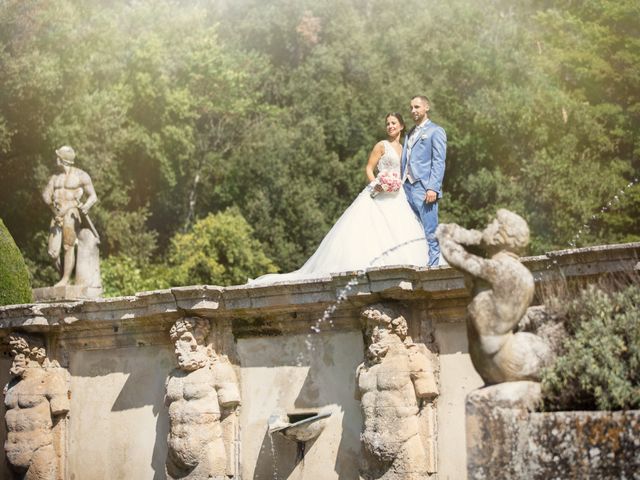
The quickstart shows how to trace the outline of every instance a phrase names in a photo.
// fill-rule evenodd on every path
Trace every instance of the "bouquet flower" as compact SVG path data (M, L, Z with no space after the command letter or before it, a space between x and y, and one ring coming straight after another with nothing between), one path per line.
M378 173L376 178L372 183L372 190L370 196L373 198L377 196L381 192L375 187L380 186L383 192L395 192L399 190L402 184L399 172L391 171L382 171Z

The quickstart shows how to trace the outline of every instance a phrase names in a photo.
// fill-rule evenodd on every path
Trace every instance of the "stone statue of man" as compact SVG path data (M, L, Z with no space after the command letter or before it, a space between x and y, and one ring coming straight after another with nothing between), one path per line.
M425 346L412 343L407 334L407 324L404 318L392 310L381 305L375 305L364 310L361 316L366 325L366 336L368 347L365 360L356 371L357 397L360 401L364 420L364 429L361 435L363 453L360 471L361 480L422 480L429 475L429 463L424 439L421 434L421 413L427 402L431 401L438 395L432 358Z
M518 254L524 250L529 241L529 231L526 221L516 214L504 209L499 209L495 219L482 231L465 229L455 224L443 224L438 227L437 234L443 255L450 265L463 271L471 288L472 300L468 307L467 326L470 355L475 368L488 385L507 381L538 380L540 369L552 354L548 344L536 334L527 332L515 332L516 327L525 314L533 298L534 292L534 279L529 270L521 264ZM477 246L486 251L488 258L472 254L464 247Z
M9 344L14 360L10 371L12 378L4 389L5 416L7 435L4 447L10 471L15 479L57 480L59 478L58 457L55 448L53 427L69 412L68 390L63 370L55 363L48 363L43 345L34 338L17 333L9 335Z
M70 284L72 273L76 270L76 284L92 287L100 287L100 280L98 250L99 237L88 215L88 211L97 202L97 196L91 179L86 172L74 166L75 152L71 146L63 146L56 150L57 162L60 171L51 177L42 194L44 201L51 209L53 213L49 234L48 253L61 273L61 280L54 286L61 286ZM78 245L78 254L76 259L76 245ZM61 259L61 250L65 252Z
M232 366L226 358L215 354L207 345L207 338L210 328L209 320L197 318L184 318L176 322L170 330L170 337L174 343L178 366L170 375L166 383L165 403L168 407L170 427L166 465L167 477L171 479L210 480L226 480L233 475L233 451L235 414L240 402L239 386Z

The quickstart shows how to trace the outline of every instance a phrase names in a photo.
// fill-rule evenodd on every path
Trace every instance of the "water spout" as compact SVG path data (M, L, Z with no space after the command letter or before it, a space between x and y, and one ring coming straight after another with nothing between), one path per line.
M287 438L294 441L303 443L314 439L318 437L324 428L326 423L324 420L332 415L330 411L318 412L314 411L312 412L301 412L286 414L286 418L283 414L273 414L269 417L268 424L268 430L270 434L278 432Z

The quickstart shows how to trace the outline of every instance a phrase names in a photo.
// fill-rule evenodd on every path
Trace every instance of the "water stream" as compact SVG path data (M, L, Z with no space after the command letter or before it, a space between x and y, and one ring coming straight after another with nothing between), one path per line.
M274 445L273 434L269 434L272 459L273 469L273 480L278 480L277 458L276 450Z
M608 212L620 202L621 198L625 195L628 190L637 185L640 180L637 176L631 181L625 187L621 189L603 206L601 208L598 213L594 214L587 220L582 223L582 225L569 243L570 248L576 248L579 241L583 233L588 233L590 230L590 223L601 217Z
M330 329L334 327L332 316L340 304L348 298L350 292L359 283L361 278L365 276L367 269L375 266L378 262L399 249L410 244L424 241L424 237L420 237L405 241L386 250L376 257L364 268L356 271L348 282L336 293L336 301L326 308L323 313L310 328L311 332L316 334L321 332L323 324L327 323ZM307 347L312 347L309 342L309 334L307 340Z

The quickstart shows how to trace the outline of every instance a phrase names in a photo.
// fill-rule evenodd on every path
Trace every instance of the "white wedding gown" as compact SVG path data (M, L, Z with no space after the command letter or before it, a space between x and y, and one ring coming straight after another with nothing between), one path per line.
M324 238L316 251L301 268L295 271L281 274L268 274L249 281L248 285L264 285L323 277L333 273L349 271L360 271L372 267L395 265L424 266L428 265L428 251L424 231L421 224L409 205L402 187L396 192L391 193L381 192L374 199L370 196L373 187L370 183L358 196L342 215ZM400 172L400 157L386 139L384 143L385 151L378 163L378 171L391 171Z

